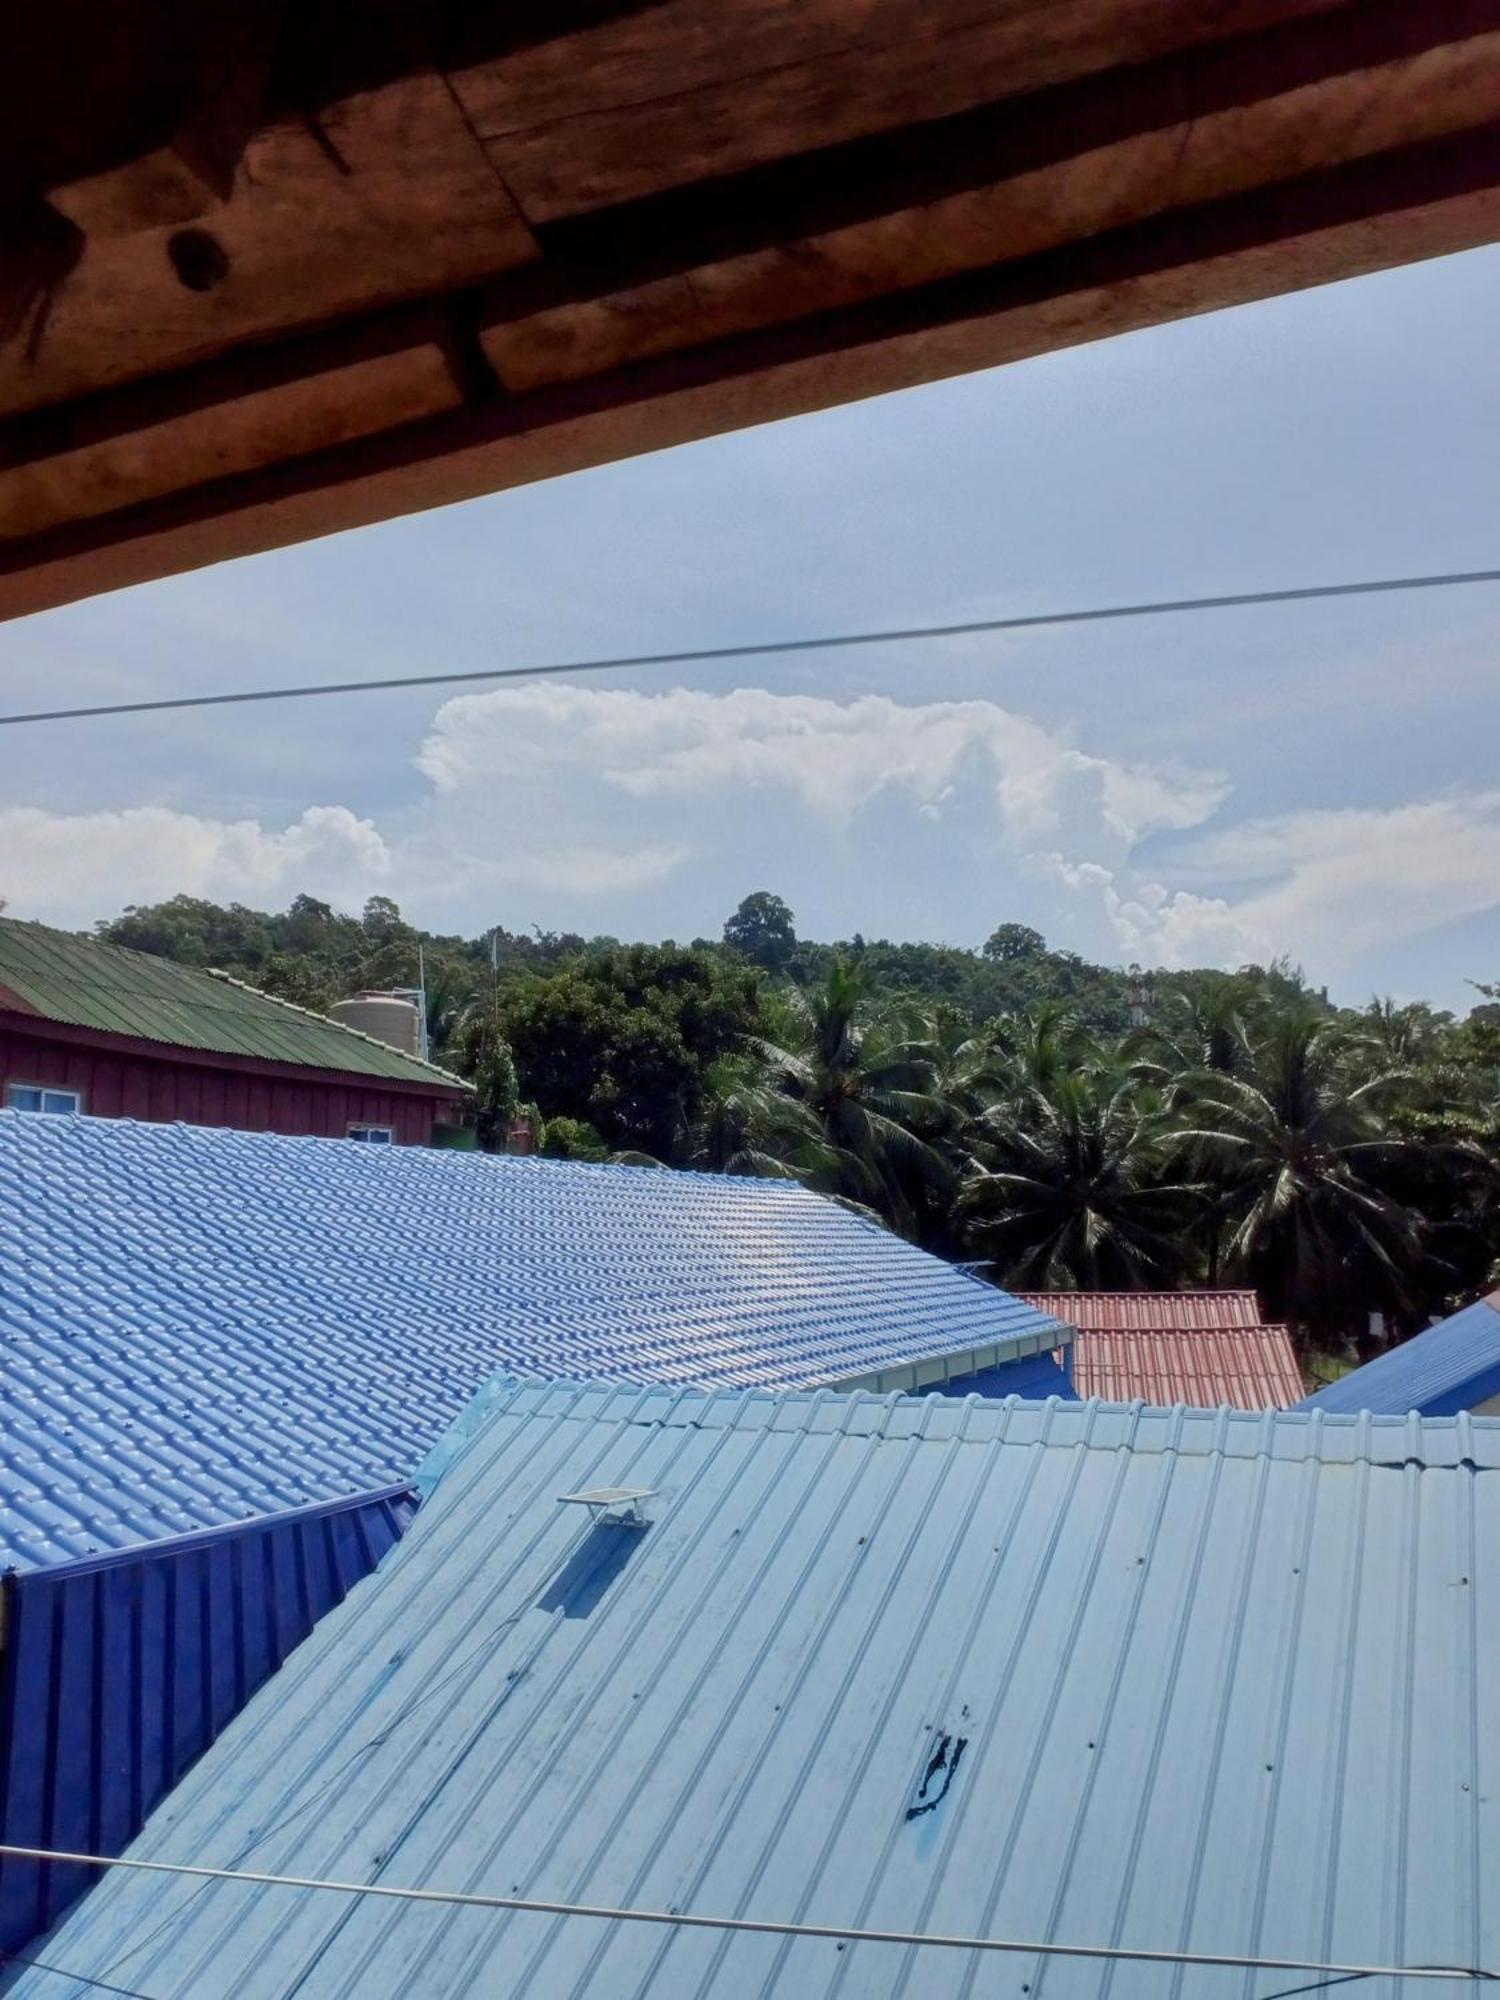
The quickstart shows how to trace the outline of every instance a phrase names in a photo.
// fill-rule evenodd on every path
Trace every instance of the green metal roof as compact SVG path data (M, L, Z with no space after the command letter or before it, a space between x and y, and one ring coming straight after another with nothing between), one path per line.
M186 967L166 959L54 930L35 923L0 918L0 1012L10 1007L45 1021L149 1040L171 1046L374 1077L400 1083L469 1088L464 1080L331 1020L268 995L224 974Z

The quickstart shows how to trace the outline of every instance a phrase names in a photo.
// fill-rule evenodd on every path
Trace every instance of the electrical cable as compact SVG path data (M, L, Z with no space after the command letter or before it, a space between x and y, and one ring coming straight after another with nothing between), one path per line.
M113 1857L0 1843L0 1856L310 1891L420 1903L742 1933L1037 1956L1317 1974L1325 1977L1411 1979L1453 1982L1471 1980L1500 1983L1500 1972L1481 1968L1327 1962L1288 1956L1263 1956L930 1933L565 1902L551 1899L287 1875L121 1856Z
M0 727L359 693L598 673L624 669L701 664L757 657L780 656L953 637L994 634L1114 620L1500 582L1500 569L1358 581L1139 603L858 632L509 667L362 679L0 714Z
M1331 1978L1319 1979L1306 1983L1300 1983L1296 1986L1277 1989L1270 1994L1262 1996L1262 2000L1300 2000L1300 1996L1330 1990L1334 1987L1356 1982L1368 1976L1363 1974L1344 1974Z
M489 1655L505 1632L517 1624L532 1600L528 1599L487 1629L475 1645L411 1695L376 1733L355 1746L320 1784L266 1827L260 1829L237 1849L231 1865L238 1868L259 1848L325 1798L362 1757L383 1746L389 1738L480 1659ZM174 1922L186 1914L196 1894L202 1894L211 1884L200 1880L195 1891L113 1959L107 1970L113 1973L146 1948Z
M101 1978L76 1971L69 1971L59 1966L23 1953L13 1952L0 1952L0 1969L13 1965L44 1971L113 1996L119 1996L119 2000L154 2000L152 1996L136 1988L122 1986Z

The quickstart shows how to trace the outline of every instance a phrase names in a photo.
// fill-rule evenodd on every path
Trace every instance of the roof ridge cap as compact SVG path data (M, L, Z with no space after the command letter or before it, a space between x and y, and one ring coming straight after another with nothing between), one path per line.
M425 1058L411 1055L393 1045L310 1008L269 992L218 967L199 968L209 977L254 995L267 1003L295 1013L387 1052L392 1053L447 1080L472 1088L469 1080Z

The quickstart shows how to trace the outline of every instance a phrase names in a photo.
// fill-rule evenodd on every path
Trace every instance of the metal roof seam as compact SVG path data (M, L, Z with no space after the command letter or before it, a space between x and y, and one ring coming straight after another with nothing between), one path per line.
M1262 1453L1254 1461L1254 1494L1237 1545L1241 1584L1235 1591L1226 1647L1227 1667L1212 1729L1210 1753L1206 1761L1193 1855L1181 1904L1179 1939L1191 1936L1207 1862L1207 1831L1210 1824L1209 1805L1219 1789L1229 1729L1230 1708L1241 1655L1249 1628L1250 1580L1270 1488L1272 1459Z
M937 1478L907 1532L905 1550L893 1563L887 1583L866 1617L865 1630L870 1633L896 1592L923 1528L958 1461L952 1450L941 1454ZM772 1819L769 1838L756 1865L750 1871L739 1895L739 1910L753 1898L777 1842L802 1804L798 1788L789 1788L777 1816ZM833 1727L833 1718L846 1699L860 1662L861 1646L852 1647L842 1675L824 1699L815 1734L824 1739ZM682 1892L689 1897L716 1860L735 1812L732 1802L725 1809L714 1842L701 1853L694 1875ZM792 1710L798 1686L812 1675L822 1647L815 1639L805 1646L798 1679L788 1685L776 1710L779 1718ZM665 1938L641 1975L640 1990L647 1990L659 1978L673 1939ZM700 1984L713 1980L724 1955L722 1939L700 1980ZM821 1633L829 1631L843 1603L843 1595L828 1605ZM739 1796L745 1797L756 1775L755 1764L748 1761ZM861 1565L857 1555L846 1573L844 1591L848 1592ZM764 1760L781 1725L774 1722L760 1754ZM925 1412L910 1442L926 1441ZM868 1548L871 1535L879 1532L878 1523L859 1538L858 1548ZM640 1882L651 1857L645 1856L636 1877ZM940 1582L934 1577L929 1592L929 1603ZM898 1490L892 1481L891 1498ZM597 1966L600 1952L590 1962Z
M274 1840L265 1865L310 1876L357 1872L394 1843L418 1791L434 1801L376 1880L511 1888L562 1901L755 1912L904 1929L1198 1946L1330 1964L1397 1936L1389 1960L1483 1964L1500 1920L1493 1828L1474 1805L1500 1645L1499 1604L1477 1559L1498 1503L1470 1463L1500 1464L1500 1425L1407 1422L1114 1408L960 1407L790 1394L773 1422L746 1426L736 1397L662 1391L513 1382L503 1387L398 1548L182 1786L171 1817L138 1851L220 1857L322 1788L351 1743L383 1731L416 1695L429 1707ZM908 1951L670 1933L670 1940L510 1912L490 1919L386 1904L343 1919L289 1893L218 1886L129 1964L165 1994L225 1988L258 2000L301 1986L311 2000L383 2000L404 1991L640 2000L660 1963L680 2000L720 1991L955 2000L981 1964ZM516 1603L570 1546L554 1496L598 1478L666 1491L659 1519L586 1619L551 1618L538 1664L521 1675L548 1615L533 1605L498 1645L484 1623ZM69 1925L67 1962L103 1970L160 1918L161 1904L111 1877ZM1049 1954L1040 1978L1055 2000L1170 1994L1173 1970L1069 1968ZM904 1816L929 1730L972 1737L941 1810L913 1825ZM482 1711L493 1719L455 1765Z
M1410 1437L1413 1424L1420 1428L1420 1418L1408 1417L1408 1459L1401 1475L1413 1498L1402 1519L1408 1554L1398 1574L1404 1617L1402 1621L1407 1678L1404 1690L1398 1689L1395 1725L1400 1744L1401 1796L1409 1796L1414 1732L1412 1673L1416 1655L1419 1631L1418 1602L1421 1547L1420 1524L1420 1451L1411 1449ZM1410 1827L1406 1813L1393 1814L1386 1828L1387 1867L1385 1908L1397 1944L1404 1942L1406 1930L1405 1888L1407 1883Z
M1325 1947L1332 1949L1334 1892L1341 1853L1352 1718L1357 1655L1354 1643L1362 1614L1365 1568L1363 1560L1369 1526L1369 1489L1371 1468L1367 1460L1354 1467L1356 1492L1347 1533L1350 1560L1343 1565L1340 1594L1341 1614L1336 1628L1345 1640L1338 1654L1343 1666L1336 1687L1330 1687L1331 1727L1327 1733L1330 1749L1325 1753L1332 1767L1326 1794L1326 1839L1314 1844L1311 1851L1324 1857L1325 1915L1322 1936Z
M1096 1743L1107 1739L1126 1676L1126 1669L1150 1582L1150 1570L1179 1461L1175 1450L1163 1453L1156 1474L1156 1497L1142 1539L1148 1552L1136 1558L1136 1569L1118 1640L1118 1653L1096 1730ZM1088 1812L1100 1770L1100 1759L1097 1755L1084 1766L1084 1776L1058 1867L1046 1923L1047 1936L1055 1933L1070 1889ZM1204 1527L1222 1468L1222 1460L1210 1457L1210 1497L1204 1509ZM1159 1741L1153 1752L1161 1752Z
M1176 1633L1161 1698L1161 1713L1168 1714L1186 1640L1189 1612L1208 1539L1214 1501L1222 1471L1223 1459L1211 1460L1210 1488L1202 1507L1192 1561L1184 1571L1179 1599ZM1126 1864L1109 1933L1109 1943L1119 1944L1140 1851L1140 1836L1151 1800L1165 1742L1165 1731L1158 1731L1142 1778L1134 1838L1128 1843ZM1060 1921L1084 1829L1087 1812L1102 1764L1097 1754L1089 1764L1074 1818L1065 1867L1061 1868L1048 1923L1049 1930ZM1094 1743L1106 1742L1145 1596L1151 1563L1149 1558L1141 1562L1126 1635L1122 1640L1119 1660L1104 1714L1095 1727ZM1177 1471L1175 1460L1165 1459L1151 1541L1153 1554L1162 1514L1167 1503L1169 1483Z
M1468 1481L1461 1532L1463 1569L1460 1574L1462 1613L1467 1643L1464 1652L1470 1766L1479 1769L1482 1739L1482 1714L1479 1692L1481 1655L1476 1586L1479 1552L1477 1480ZM1459 1794L1467 1801L1465 1816L1468 1824L1470 1933L1473 1964L1481 1963L1484 1951L1481 1923L1483 1888L1481 1873L1482 1832L1480 1785L1472 1784ZM1466 1432L1470 1422L1466 1412L1460 1419L1461 1432ZM1466 1457L1463 1462L1472 1470L1474 1462Z
M1267 1773L1270 1778L1265 1809L1267 1828L1275 1825L1286 1775L1284 1754L1290 1730L1291 1708L1295 1695L1295 1675L1305 1608L1314 1513L1320 1489L1321 1469L1316 1460L1304 1459L1302 1467L1301 1538L1284 1623L1285 1637L1282 1649L1280 1698L1274 1705L1274 1733ZM1253 1947L1258 1950L1265 1919L1273 1854L1272 1844L1268 1837L1262 1845L1249 1933Z
M723 1654L735 1625L731 1624L722 1632L716 1645L709 1648L698 1674L678 1706L678 1716L685 1719L695 1694L705 1685L713 1665ZM614 1817L596 1836L593 1851L596 1857L609 1849L630 1814L631 1805L647 1775L643 1772L634 1789L627 1789ZM517 1996L524 1994L533 1984L556 1930L554 1925L532 1955L517 1988ZM776 1632L774 1626L768 1626L766 1638L741 1674L740 1686L741 1694L763 1667ZM853 1494L862 1483L875 1460L867 1453L860 1458L843 1504L847 1505ZM829 1466L837 1454L840 1440L848 1435L847 1427L831 1429L827 1434L828 1441L821 1467ZM746 1595L752 1597L755 1588L764 1589L770 1584L774 1549L766 1551L756 1584ZM540 1866L557 1844L555 1835L534 1859L533 1866ZM676 1815L668 1815L664 1822L657 1840L665 1839ZM617 1735L608 1753L613 1757L624 1748L622 1736ZM816 1545L805 1560L803 1575L821 1551ZM641 1858L636 1879L652 1857L648 1854ZM813 1401L819 1403L826 1399L826 1392L815 1392ZM792 1517L789 1511L783 1537L790 1532ZM817 1480L819 1467L816 1463L808 1486ZM751 1760L746 1759L746 1778L752 1775ZM561 1824L565 1827L571 1816L565 1813Z
M967 1707L959 1701L958 1691L983 1619L987 1615L995 1586L1011 1550L1018 1527L1041 1474L1043 1455L1035 1451L1026 1453L1007 1519L995 1532L999 1535L988 1562L984 1587L974 1589L964 1641L955 1647L942 1696L931 1708L941 1718L967 1719ZM856 1907L856 1921L865 1924L879 1899L882 1884L903 1833L905 1823L893 1814L889 1819L883 1846ZM949 1846L962 1842L966 1820L968 1793L961 1793L955 1803ZM847 1980L853 1976L848 1964L838 1966L829 1989L829 2000L835 2000ZM1025 1624L1024 1616L1017 1616L1012 1627L1012 1647L1018 1647ZM872 1731L866 1753L866 1763L873 1762L878 1736ZM918 1921L924 1923L932 1905L929 1897L919 1906ZM975 1477L976 1503L987 1491L985 1480ZM888 1707L904 1682L893 1675ZM975 1781L972 1768L967 1782L971 1788ZM809 1893L817 1878L809 1876Z
M1107 1502L1100 1512L1091 1561L1085 1564L1071 1615L1057 1641L1058 1667L1054 1688L1044 1699L1042 1712L1030 1736L1023 1772L1014 1790L1004 1840L995 1853L989 1888L981 1908L981 1924L992 1924L1002 1886L1011 1868L1025 1817L1037 1785L1066 1670L1075 1653L1084 1627L1090 1583L1117 1515L1126 1484L1129 1453L1113 1453ZM1068 1507L1060 1504L1052 1531L1044 1540L1035 1567L1027 1614L1039 1604L1067 1517ZM1065 1494L1069 1500L1077 1492L1089 1454L1081 1450L1073 1452ZM1016 1639L1009 1658L1013 1666L1019 1658L1030 1616L1017 1620ZM983 1743L978 1746L980 1767L1000 1751ZM922 1907L930 1911L937 1886L931 1883ZM961 2000L969 2000L973 1984L972 1977L960 1987ZM969 1797L975 1796L979 1780L972 1778ZM904 1976L894 2000L899 2000L907 1982ZM1000 1731L992 1730L992 1745L998 1741Z

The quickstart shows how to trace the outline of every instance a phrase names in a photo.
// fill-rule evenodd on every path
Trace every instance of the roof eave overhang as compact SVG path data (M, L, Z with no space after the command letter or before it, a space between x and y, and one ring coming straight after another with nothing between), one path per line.
M197 1048L52 1020L47 1016L0 1009L0 1030L10 1027L31 1037L105 1049L115 1053L195 1066L277 1077L290 1081L308 1082L447 1099L459 1104L472 1100L473 1086L442 1073L400 1079L365 1071L298 1064L274 1058Z
M878 1393L914 1393L947 1382L963 1380L987 1370L1039 1354L1057 1351L1073 1342L1075 1330L1066 1324L1058 1323L990 1343L951 1350L935 1355L833 1380L825 1386L843 1392L862 1390Z

